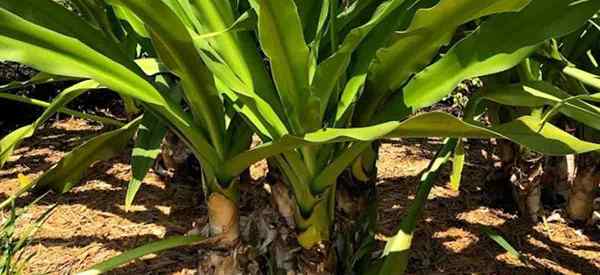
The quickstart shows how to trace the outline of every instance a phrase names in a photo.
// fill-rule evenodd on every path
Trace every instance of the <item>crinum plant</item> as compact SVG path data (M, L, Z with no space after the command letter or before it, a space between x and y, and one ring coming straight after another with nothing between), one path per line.
M253 163L268 158L280 172L294 195L299 243L307 249L330 239L333 220L337 178L360 157L355 173L371 174L374 161L372 142L382 138L399 137L506 138L541 152L560 155L598 150L600 146L577 139L549 123L541 127L541 119L533 116L523 116L502 124L487 127L477 122L466 122L445 113L435 112L409 115L438 101L449 93L464 79L500 72L514 67L548 39L565 35L581 26L600 6L597 1L527 0L418 1L414 0L350 1L251 0L247 1L195 0L132 0L76 1L113 15L113 19L131 40L115 39L100 30L109 26L88 18L96 13L74 13L49 0L4 0L0 5L0 59L24 63L49 74L79 78L83 81L60 94L36 123L13 132L0 142L0 157L5 160L14 148L51 114L85 90L107 88L136 101L145 114L118 129L105 133L77 148L54 167L24 189L50 187L64 192L76 183L89 163L116 154L137 131L132 163L135 181L130 184L127 205L131 203L151 160L156 156L158 144L167 126L186 143L202 166L201 180L205 188L213 243L223 246L235 245L239 234L237 202L239 198L239 175ZM95 267L90 273L105 271L131 258L179 245L197 242L202 238L191 236L166 240L155 246L142 247L110 262ZM478 29L458 42L450 41L458 27L477 19L485 19ZM410 248L409 237L389 245L385 255ZM250 137L254 132L263 140L263 145L250 149ZM138 59L128 52L131 48L144 50L150 58ZM450 43L453 47L438 59L442 49Z
M223 34L208 39L205 47L218 56L206 62L218 80L235 94L231 99L241 101L249 109L241 111L253 126L263 123L256 113L265 113L260 102L268 101L268 113L285 114L282 118L270 117L265 127L254 127L266 143L277 139L280 132L297 136L322 128L331 127L369 127L359 130L364 137L345 130L349 142L332 145L307 145L274 157L274 162L284 175L296 198L298 209L297 222L302 232L298 240L306 248L329 238L336 179L361 153L368 164L353 171L371 173L373 155L364 152L371 147L370 140L385 136L385 122L407 119L410 114L443 98L463 79L510 69L535 50L539 44L550 38L564 35L576 29L597 10L597 4L589 1L576 5L535 1L357 1L345 4L334 1L257 1L248 1L257 18L256 42L250 41L254 38L250 33L225 32L236 23L236 15L245 12L246 5L234 5L220 1L190 1L195 17L188 14L189 28L195 29L199 35L218 32ZM455 45L446 56L429 66L443 47L449 44L457 28L476 19L495 14L481 28ZM267 58L274 88L263 83L265 68L255 60L261 51ZM540 20L534 16L542 10L558 16ZM244 91L255 90L269 95L248 98ZM273 98L279 98L283 113L271 102ZM250 55L247 50L259 44L261 48ZM449 136L434 132L415 136ZM506 40L501 37L511 32L514 39ZM440 115L430 114L417 119L422 119ZM252 72L253 79L246 77L248 71ZM546 28L550 24L561 27ZM240 63L248 65L240 70ZM551 31L540 32L544 27ZM245 90L239 84L247 84Z
M469 108L469 116L480 116L474 109L487 110L493 121L505 121L524 113L540 117L543 122L551 121L555 124L568 129L586 140L597 141L599 125L598 90L600 86L597 75L598 69L595 55L597 55L597 39L600 34L597 23L598 19L595 15L584 25L576 31L565 37L547 42L530 58L526 59L515 68L503 74L485 78L485 90L474 97ZM541 214L541 188L552 189L560 194L561 200L568 198L567 211L572 219L585 220L591 217L598 163L594 159L595 152L582 155L557 158L544 157L538 154L532 154L525 148L506 142L502 142L498 145L503 148L501 158L505 164L506 178L512 178L515 198L523 215L535 221Z

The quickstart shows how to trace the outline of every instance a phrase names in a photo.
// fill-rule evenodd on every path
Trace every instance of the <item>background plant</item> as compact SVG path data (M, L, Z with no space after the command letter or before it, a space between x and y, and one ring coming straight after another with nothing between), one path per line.
M532 58L526 60L514 69L504 74L485 79L485 90L473 98L471 112L476 108L487 109L491 119L495 121L505 121L524 113L529 113L556 124L587 140L597 140L598 118L597 96L598 90L598 76L594 75L598 70L594 55L597 50L597 43L593 42L598 33L597 18L593 17L578 30L564 38L550 41L540 48ZM529 216L535 221L541 214L540 196L542 188L562 193L555 196L570 197L568 189L571 184L574 193L580 193L570 198L567 207L570 216L577 220L585 220L591 216L596 165L593 157L595 153L559 158L551 158L529 152L524 148L501 141L501 159L505 162L504 177L512 179L515 188L516 200L522 213Z

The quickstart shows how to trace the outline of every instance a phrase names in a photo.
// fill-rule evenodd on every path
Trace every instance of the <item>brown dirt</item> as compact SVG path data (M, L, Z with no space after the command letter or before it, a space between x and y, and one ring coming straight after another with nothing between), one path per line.
M489 191L484 192L487 162L483 159L481 152L487 147L481 142L475 141L469 143L467 161L459 193L450 189L447 169L433 189L426 207L425 214L417 229L409 271L416 274L600 274L600 231L592 228L576 227L563 222L549 222L546 227L541 223L533 225L526 223L513 213L491 203ZM432 140L425 144L420 144L415 141L391 141L383 145L380 151L379 174L380 182L378 188L380 203L379 210L382 233L386 235L393 235L395 226L399 223L403 211L414 197L420 174L428 165L428 159L434 155L440 141ZM499 233L528 259L528 265L513 258L481 231L481 226L489 226Z
M58 204L52 215L36 236L33 245L28 249L36 253L26 273L45 274L67 274L82 270L126 250L165 236L185 234L191 227L193 219L204 216L206 212L197 195L202 193L192 185L175 183L168 185L152 172L146 179L131 212L124 212L124 205L127 183L130 178L128 153L116 158L95 164L80 186L63 196L51 194L43 199L39 206L33 207L30 218L38 217L50 204ZM0 198L3 199L14 192L18 186L16 176L21 173L33 178L59 160L63 154L81 142L80 137L96 134L103 130L96 126L91 126L80 120L70 120L54 123L51 127L43 129L33 138L27 141L0 173ZM195 268L195 249L180 249L164 253L159 257L143 260L130 264L116 272L138 274L150 272L176 274L189 274ZM33 200L29 195L18 201L19 205L24 205Z
M600 274L600 232L552 221L546 228L542 224L532 225L524 223L515 214L489 203L490 199L484 191L485 164L479 153L486 145L471 141L463 182L458 193L448 187L447 176L443 176L434 188L414 240L415 248L412 253L409 271L415 274L547 274L551 273L574 274ZM34 207L24 222L34 219L52 204L59 206L37 235L29 251L37 253L28 268L27 273L66 274L81 270L126 250L166 236L183 234L192 229L194 223L206 222L206 210L198 183L177 179L168 183L153 173L149 174L136 198L134 210L126 213L123 206L127 183L130 177L128 152L111 160L95 164L80 186L64 196L50 194ZM403 211L414 197L420 173L427 165L440 141L432 140L423 143L389 140L382 145L379 166L379 198L380 234L390 236L401 218ZM18 188L17 175L22 173L32 178L47 169L65 153L89 136L104 130L81 120L64 120L45 128L22 146L0 172L0 199L4 199ZM115 274L194 274L197 255L193 248L183 248L144 258L116 270ZM479 230L481 225L492 226L529 259L528 265L512 258ZM269 201L265 195L260 203L254 199L242 200L241 215L248 215ZM251 174L255 179L263 176L266 169L263 163L253 168ZM34 199L30 195L17 200L21 207Z

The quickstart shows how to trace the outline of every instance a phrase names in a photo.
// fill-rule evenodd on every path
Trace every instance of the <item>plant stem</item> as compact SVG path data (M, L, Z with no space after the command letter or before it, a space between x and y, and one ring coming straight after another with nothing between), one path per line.
M330 10L329 8L330 16L330 24L329 22L330 31L329 29L330 34L331 52L332 54L336 52L337 48L337 35L336 22L335 22L337 17L336 17L338 6L337 0L331 0L330 3Z

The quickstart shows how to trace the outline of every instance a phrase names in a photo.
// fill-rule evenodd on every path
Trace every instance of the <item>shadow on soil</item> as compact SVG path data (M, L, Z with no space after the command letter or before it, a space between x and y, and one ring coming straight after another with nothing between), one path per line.
M477 179L482 179L482 171L467 167L465 173L471 180L461 186L462 195L458 197L437 197L428 201L425 214L416 233L409 268L409 272L418 274L445 273L453 274L470 272L504 274L508 271L513 274L546 274L554 272L532 260L528 266L515 266L495 259L505 252L480 231L481 224L467 222L459 218L460 214L477 209L483 205L489 205L489 200ZM183 234L191 229L192 221L207 216L200 196L202 192L197 184L167 184L165 189L150 185L144 185L138 194L135 204L145 206L146 210L127 213L122 208L125 198L127 182L108 172L114 164L128 164L129 158L125 155L95 165L82 182L99 181L106 183L111 187L103 190L93 189L76 190L66 195L51 194L43 199L44 204L72 205L79 204L89 208L116 215L136 223L154 223L165 227L168 235ZM512 219L494 228L521 252L549 261L566 269L584 274L597 274L598 270L590 261L575 254L545 235L533 230L531 226L517 219ZM381 218L379 226L386 235L391 235L402 217L403 210L408 207L416 189L420 175L415 177L383 178L378 186L380 196L379 209ZM143 272L173 272L179 269L195 267L196 255L194 248L184 248L163 253L158 257L149 260L137 261L115 270L113 274L139 274ZM102 243L104 247L120 251L124 251L157 239L153 234L110 239L99 236L78 236L71 238L42 238L35 241L45 246L74 246L83 247L94 242ZM78 137L96 135L97 131L58 131L44 134L51 137L27 144L28 148L50 148L62 151L68 151L84 140ZM457 228L476 237L458 252L449 249L445 243L457 240L452 237L434 237L435 233L450 227ZM28 156L7 164L6 169L22 166L29 167L28 173L34 173L48 169L52 164L46 161L47 155ZM439 144L423 143L422 157L431 158ZM18 206L26 205L35 199L31 194L17 199ZM600 231L583 232L595 241L600 240ZM570 249L600 251L598 246L569 247ZM398 145L415 144L414 140L398 141L386 141ZM172 207L168 216L158 209L157 205ZM532 237L544 244L536 247L525 240ZM17 174L6 174L1 179L15 178ZM5 199L7 194L0 194L0 199ZM242 209L249 206L242 205Z
M430 274L435 273L458 274L472 273L495 274L559 274L555 271L531 259L525 266L518 266L495 259L506 252L481 231L483 223L471 222L460 219L461 215L485 206L494 211L516 214L514 208L502 209L505 204L489 197L489 191L485 191L483 180L486 172L476 167L466 166L459 197L449 197L437 196L427 202L425 212L413 239L413 247L408 272L416 274ZM588 260L569 250L600 251L600 246L587 246L565 245L552 240L548 235L535 230L532 225L518 218L508 219L499 226L490 227L500 234L519 251L529 258L533 256L573 272L584 274L599 274L598 267ZM393 234L403 214L403 210L408 208L416 191L421 175L412 177L382 178L378 187L379 198L380 228L388 236ZM465 235L474 236L467 244L462 246L458 252L449 248L448 243L456 242L458 237L463 239ZM466 233L459 237L449 236L440 237L434 235L449 228L455 228ZM597 242L600 237L600 230L586 228L581 231L590 239ZM449 169L445 169L437 183L437 187L445 185L449 176ZM534 238L538 241L539 245L533 245L526 240ZM435 151L436 145L425 149ZM504 195L510 197L510 193Z

